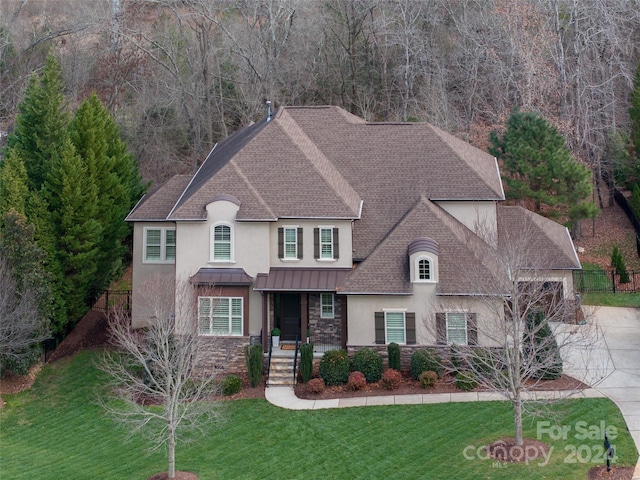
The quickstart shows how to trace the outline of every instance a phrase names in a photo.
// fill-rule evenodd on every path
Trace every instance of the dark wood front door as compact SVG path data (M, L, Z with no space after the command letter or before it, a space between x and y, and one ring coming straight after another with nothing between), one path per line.
M286 341L295 341L300 334L301 322L301 298L299 293L280 294L280 318L281 340Z

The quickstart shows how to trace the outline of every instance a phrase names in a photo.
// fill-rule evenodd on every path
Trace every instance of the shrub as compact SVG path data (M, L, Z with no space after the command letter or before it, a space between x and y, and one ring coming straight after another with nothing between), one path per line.
M222 393L226 396L230 396L240 392L242 388L242 382L241 378L236 375L228 375L222 379Z
M385 389L390 390L395 390L401 386L402 380L402 374L398 371L394 369L386 369L382 375L382 385Z
M472 391L478 386L478 382L475 376L472 372L467 371L463 371L456 374L455 380L455 384L458 389L465 391Z
M443 369L440 357L436 351L432 349L418 349L413 354L411 360L411 374L414 379L418 379L421 373L425 371L435 371L439 378L442 374Z
M247 373L251 387L256 387L262 379L263 373L263 358L262 345L258 344L252 346L246 345L244 348L245 361L247 368Z
M563 365L558 345L554 335L543 312L538 311L527 316L525 324L525 331L523 341L523 348L525 360L531 363L529 365L532 377L547 380L553 380L558 378L562 375Z
M341 385L347 382L350 368L348 353L344 350L332 350L325 352L320 362L319 373L320 377L324 380L327 385Z
M355 353L353 361L353 368L355 371L359 371L363 373L368 383L373 383L379 381L382 375L383 367L382 359L378 351L369 348L362 348Z
M394 342L388 344L387 348L388 354L388 367L400 371L401 369L401 357L400 348L398 344Z
M419 377L420 385L425 389L429 388L434 386L439 376L433 371L426 371L421 373Z
M500 372L502 368L502 360L499 355L496 354L487 348L475 348L470 358L470 363L474 372L483 378L495 378Z
M620 278L620 283L629 283L630 279L626 264L619 249L617 245L614 245L612 254L611 259L611 264Z
M451 345L450 350L450 361L452 366L455 373L461 371L464 364L464 361L461 355L460 347L455 345Z
M309 343L304 343L300 348L300 370L301 378L303 383L307 383L311 379L313 371L313 344Z
M307 385L308 391L311 393L318 394L323 392L325 388L325 383L323 379L321 378L314 378L308 381Z
M356 391L360 390L365 387L367 382L365 377L363 373L358 371L354 371L349 375L347 385L348 390Z

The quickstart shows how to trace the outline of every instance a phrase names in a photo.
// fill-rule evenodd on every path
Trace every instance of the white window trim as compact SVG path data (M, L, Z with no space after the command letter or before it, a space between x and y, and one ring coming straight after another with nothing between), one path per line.
M227 222L218 222L211 226L210 231L210 263L235 263L235 247L234 249L235 237L234 226ZM230 228L230 259L215 259L215 228L219 226L226 226Z
M295 261L299 261L298 254L298 226L287 225L282 227L283 229L283 256L282 260L288 262ZM287 256L287 249L286 234L287 230L293 230L295 235L295 239L294 244L295 254L292 256Z
M198 296L198 335L209 337L223 337L225 336L234 337L244 336L244 297L226 297L204 296ZM209 299L211 303L211 309L208 317L211 327L213 309L217 302L221 300L229 300L229 314L228 318L229 322L229 333L225 334L205 333L201 333L200 328L200 303L201 299ZM235 334L231 333L232 326L231 322L232 314L231 316L232 300L240 300L241 304L240 321L240 326L241 330L239 334Z
M464 330L465 338L465 342L461 344L456 343L455 345L469 345L468 317L468 313L463 311L462 312L458 311L452 312L445 312L445 323L446 341L447 345L454 345L450 340L449 335L449 314L456 315L462 314L464 317L465 326Z
M321 293L320 296L320 318L325 319L334 319L335 317L335 295L332 293ZM323 306L325 305L323 302L323 296L326 295L330 295L331 301L331 315L329 316L324 314L324 311Z
M333 240L333 233L336 226L329 226L325 225L323 226L319 225L318 228L318 257L320 258L316 259L321 262L336 262L335 256ZM331 256L323 257L323 252L322 231L324 230L329 230L330 234Z
M434 264L435 266L434 260L432 257L425 255L420 255L415 259L414 270L414 283L436 283L435 279ZM429 267L430 279L420 279L420 260L427 260L429 263Z
M176 232L176 227L143 227L143 254L142 263L149 264L174 264L176 259L167 259L166 250L167 244L166 242L167 232L170 231ZM160 259L156 260L147 258L147 250L148 246L147 241L147 232L151 230L156 230L160 231ZM176 244L177 242L177 235L176 237ZM174 250L176 246L174 243Z
M406 345L407 332L406 329L406 315L407 309L383 309L384 315L384 321L385 341L385 345L390 343L388 334L387 315L389 313L403 313L403 330L404 342L395 342L401 345ZM396 340L391 340L394 341Z

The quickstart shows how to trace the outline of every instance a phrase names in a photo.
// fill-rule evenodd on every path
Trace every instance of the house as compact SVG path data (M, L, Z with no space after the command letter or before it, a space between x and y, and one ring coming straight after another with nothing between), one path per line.
M134 224L132 325L141 326L145 320L136 293L146 276L159 272L174 279L177 291L186 286L194 291L193 301L176 309L176 318L198 312L199 334L217 340L211 350L211 366L231 370L243 369L243 347L250 342L262 342L266 350L272 328L281 328L281 341L304 340L309 329L314 344L354 350L363 346L384 347L388 342L419 346L451 343L486 344L479 327L488 313L476 302L489 283L477 278L498 278L496 263L509 232L531 227L547 281L559 286L560 297L573 297L572 271L581 267L567 228L519 207L501 205L504 195L496 158L427 123L369 123L337 107L282 107L262 121L243 128L215 146L194 176L178 175L142 198L126 219Z

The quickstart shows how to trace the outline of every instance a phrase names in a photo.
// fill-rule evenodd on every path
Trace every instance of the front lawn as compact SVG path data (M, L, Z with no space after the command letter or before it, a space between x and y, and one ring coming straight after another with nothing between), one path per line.
M197 442L177 446L177 468L197 473L200 479L355 479L395 478L460 479L529 479L556 478L585 480L593 458L601 455L601 439L582 439L580 425L599 429L601 420L618 429L616 465L633 465L637 453L616 405L604 399L566 401L558 411L560 425L570 428L564 440L546 425L540 438L553 447L551 461L543 467L541 458L527 464L499 464L483 458L482 445L512 434L512 414L508 403L496 402L352 408L314 411L291 411L272 406L264 400L241 400L224 402L226 422L213 428ZM96 396L106 378L94 368L95 353L82 352L73 359L65 359L45 367L31 391L3 397L8 404L0 412L0 477L9 479L143 479L167 468L163 452L146 453L144 441L137 437L126 443L127 432L104 415L96 401ZM536 438L536 423L527 420L525 436Z

